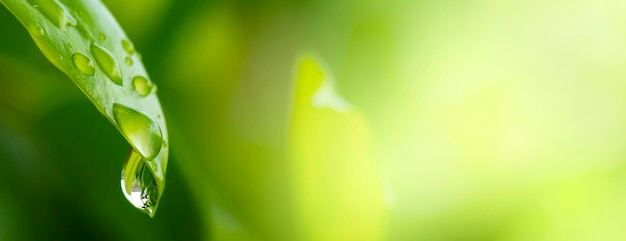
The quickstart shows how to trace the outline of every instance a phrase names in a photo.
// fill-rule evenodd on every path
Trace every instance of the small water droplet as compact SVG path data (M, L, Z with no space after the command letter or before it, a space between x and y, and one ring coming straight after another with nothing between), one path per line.
M134 149L138 151L143 157L149 160L153 160L161 150L163 140L161 130L157 123L151 118L142 112L120 104L115 103L113 106L113 116L121 132L126 138Z
M46 35L42 27L36 24L32 24L28 26L28 30L30 34L34 37L40 38Z
M84 74L89 76L93 76L95 72L95 67L93 61L88 57L83 54L80 53L76 53L72 55L72 60L77 68Z
M99 36L99 40L103 41L107 39L106 35L104 34L100 34Z
M121 184L122 190L127 200L134 206L152 217L154 216L159 198L159 193L154 176L148 165L146 165L146 160L141 155L131 148L131 150L123 165L121 177Z
M54 24L62 30L65 30L66 25L76 26L77 22L75 18L73 17L65 6L57 0L30 0L33 7L37 9L47 18Z
M120 67L118 63L110 52L106 48L102 47L95 43L91 43L91 49L92 53L96 61L105 74L116 84L122 86L123 82L122 75Z
M130 66L133 65L133 61L132 58L131 58L127 56L125 59L125 63Z
M133 89L137 91L141 96L145 96L149 95L152 91L154 85L146 78L141 76L135 76L132 81L133 85Z
M135 53L135 50L133 45L130 41L126 39L122 39L121 43L126 52L131 55Z

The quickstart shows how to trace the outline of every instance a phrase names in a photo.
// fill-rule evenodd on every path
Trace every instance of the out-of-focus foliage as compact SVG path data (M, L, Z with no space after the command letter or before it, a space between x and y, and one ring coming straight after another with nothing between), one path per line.
M289 153L288 157L291 168L289 172L292 177L293 212L297 240L382 240L386 229L386 208L383 199L380 175L370 152L368 131L364 120L336 91L333 75L319 58L309 54L303 54L298 61L296 80L294 92L293 112L289 132Z
M139 1L127 2L105 1L135 44L158 89L170 130L172 156L168 173L168 187L153 221L128 206L119 190L119 165L128 146L61 73L55 70L36 49L27 34L4 8L0 14L0 105L0 240L90 239L114 240L358 240L365 235L373 240L506 240L618 240L624 238L626 191L625 153L626 124L626 67L626 2L614 0L598 1L493 1ZM333 96L352 107L347 111L319 107L305 96L317 89L300 90L306 68L312 77L330 71L334 74ZM318 57L298 58L302 50L313 50Z

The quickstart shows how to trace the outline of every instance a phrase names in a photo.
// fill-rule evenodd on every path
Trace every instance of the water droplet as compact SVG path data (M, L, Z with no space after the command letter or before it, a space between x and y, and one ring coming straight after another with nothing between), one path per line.
M155 179L153 174L143 157L133 149L131 148L129 155L125 161L122 169L121 180L121 184L122 190L127 200L134 206L152 217L154 216L159 198L159 193Z
M137 91L141 96L146 96L150 94L154 85L146 78L141 76L135 76L132 81L133 85L133 89Z
M77 68L84 74L86 75L93 76L95 72L95 67L93 61L88 57L83 54L79 53L76 53L72 55L72 60Z
M107 39L106 35L102 34L99 35L99 40L103 41Z
M133 61L132 58L128 57L126 57L125 60L126 64L130 66L133 65Z
M133 45L130 41L126 39L122 39L121 43L126 52L131 55L135 53L135 50Z
M61 29L64 30L67 25L76 26L77 22L75 18L73 17L65 6L57 0L31 0L31 4L43 14L47 18L54 24Z
M161 150L163 140L161 130L157 123L151 118L142 112L120 104L115 103L113 106L113 112L114 118L121 132L133 147L137 151L145 158L149 160L153 160Z
M116 84L122 86L123 82L122 75L120 67L118 63L110 52L104 48L98 45L99 44L91 43L91 49L92 53L96 61L105 74Z
M42 27L36 24L32 24L28 26L28 30L30 34L34 37L40 38L46 35Z

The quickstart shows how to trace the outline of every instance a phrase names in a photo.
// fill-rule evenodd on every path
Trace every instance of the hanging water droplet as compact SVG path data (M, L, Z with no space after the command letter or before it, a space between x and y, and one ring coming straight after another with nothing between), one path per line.
M28 30L32 37L40 38L46 35L43 29L40 25L34 24L32 24L28 26Z
M131 58L127 56L125 59L125 63L130 66L133 65L133 61L132 58Z
M66 25L76 26L77 22L75 18L73 17L65 6L57 0L31 0L31 4L43 14L47 18L54 24L62 30L65 30Z
M106 35L104 34L100 34L99 36L99 40L103 41L107 39Z
M92 53L96 61L105 74L116 84L122 86L123 82L122 75L120 67L118 63L110 52L106 49L102 47L95 43L91 43L91 49Z
M153 160L161 150L163 140L162 139L162 133L160 128L155 121L144 113L123 105L115 103L113 106L113 116L121 132L133 147L137 151L145 158L149 160Z
M76 53L72 55L72 60L77 68L84 74L86 75L93 76L95 72L95 67L93 61L88 57L83 54L79 53Z
M154 85L146 78L141 76L135 76L132 81L133 85L133 89L137 91L141 96L145 96L149 95L152 91Z
M131 148L131 150L123 165L121 177L121 184L122 190L127 200L134 206L147 214L151 217L153 217L159 200L159 194L156 181L153 174L148 165L146 165L146 160L141 155Z
M123 47L127 53L132 55L135 51L133 44L128 40L126 39L122 39L121 43Z

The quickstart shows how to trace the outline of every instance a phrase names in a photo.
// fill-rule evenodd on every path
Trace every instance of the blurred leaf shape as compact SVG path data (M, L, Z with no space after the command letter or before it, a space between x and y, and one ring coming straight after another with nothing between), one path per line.
M289 155L293 178L294 213L300 240L383 240L385 236L386 211L379 172L370 152L368 128L363 117L345 100L336 92L332 74L323 61L314 53L302 53L297 61L294 103L289 136Z
M125 195L134 206L153 216L165 185L165 177L168 155L166 126L161 107L156 95L156 86L150 81L141 61L140 56L112 15L100 1L60 0L0 0L9 9L28 31L36 44L50 62L60 70L69 76L94 104L99 111L113 123L134 149L130 151L139 154L142 161L128 161L124 164L147 166L152 182L157 186L143 184L144 168L131 167L130 170L139 170L138 174L122 176L122 184ZM141 201L139 206L130 199L134 195L138 195ZM137 88L137 84L132 81L137 79L142 79L141 88Z

